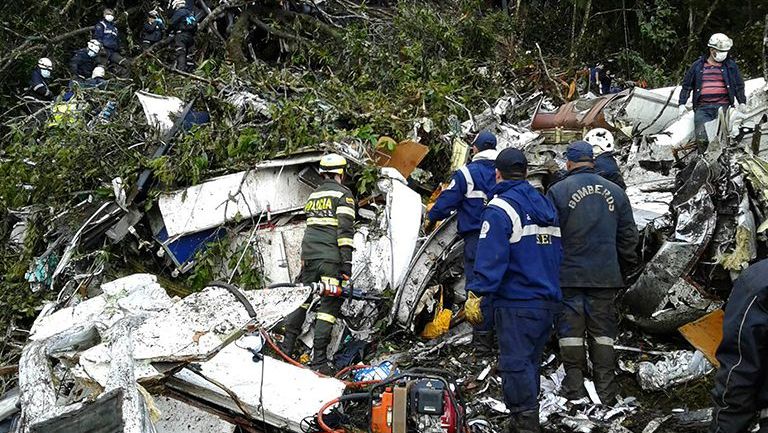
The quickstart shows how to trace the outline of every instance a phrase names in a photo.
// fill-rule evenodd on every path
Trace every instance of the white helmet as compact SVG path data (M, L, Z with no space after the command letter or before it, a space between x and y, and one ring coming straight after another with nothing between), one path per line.
M52 62L49 58L43 57L38 60L37 66L42 70L52 70L53 66Z
M714 33L710 38L708 42L708 47L713 48L719 51L728 51L732 48L733 44L733 40L728 37L724 34L720 33Z
M172 7L175 9L181 8L185 6L186 6L186 0L173 0L172 3Z
M105 68L101 66L96 66L93 70L91 79L92 78L104 78L105 74Z
M594 155L596 156L602 153L614 150L614 138L611 132L603 128L596 128L589 131L584 137L584 141L588 142L592 146Z
M96 53L100 51L102 46L101 42L95 39L91 39L88 43L87 45L87 49Z

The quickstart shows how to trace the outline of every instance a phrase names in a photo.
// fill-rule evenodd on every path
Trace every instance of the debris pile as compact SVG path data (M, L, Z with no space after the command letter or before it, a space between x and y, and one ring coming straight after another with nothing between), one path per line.
M145 170L130 191L119 177L113 180L111 200L90 199L70 210L84 221L77 230L53 236L47 251L29 264L28 281L36 290L58 292L57 299L41 309L19 363L19 389L0 400L1 416L14 422L20 432L68 431L75 422L96 422L129 432L233 431L236 425L248 431L310 431L320 408L357 384L414 374L413 367L437 368L450 373L461 408L455 415L479 432L501 431L505 412L494 359L477 357L469 348L471 329L463 320L462 241L451 218L427 235L421 229L427 178L444 179L449 173L429 173L418 167L430 148L423 145L431 120L418 119L411 137L401 143L381 138L378 145L361 140L324 143L256 164L247 170L210 178L185 189L151 194L153 171ZM541 421L555 431L629 431L625 425L643 414L651 400L639 396L707 376L714 369L711 317L716 319L735 277L750 262L765 255L768 208L768 140L762 132L768 119L768 86L762 79L747 81L748 104L745 112L728 111L706 126L711 140L704 154L688 146L693 136L692 112L679 116L676 105L678 88L647 90L636 88L606 97L577 99L555 110L540 94L506 96L461 124L455 119L453 131L436 139L452 150L452 170L465 163L473 134L486 128L497 134L500 146L524 149L531 163L528 180L543 191L562 167L564 147L593 127L606 127L622 135L617 146L641 238L642 268L634 271L622 300L626 319L619 366L639 388L630 389L616 408L602 406L594 391L588 401L572 403L557 395L564 374L555 350L548 350L542 376ZM323 377L285 360L275 344L280 321L310 297L310 288L292 285L301 270L299 251L306 224L302 211L306 198L318 184L317 162L326 150L343 154L361 170L378 173L359 198L352 281L372 298L347 300L342 309L345 319L336 323L329 354L342 372L338 378ZM154 154L163 155L189 117L191 104L179 99L138 92L147 123L165 138ZM152 257L166 266L165 275L135 274L110 281L98 246L106 241L131 244L138 254ZM163 282L202 268L206 250L224 250L232 260L211 265L204 290L189 295ZM229 95L232 105L269 116L268 102L248 92ZM655 431L663 423L702 423L707 414L687 412L664 415L642 431ZM450 330L420 338L426 326L442 311L450 311ZM11 243L23 243L29 210L15 210ZM248 272L254 275L252 287L236 287L226 283ZM301 339L311 351L313 316L309 313ZM371 364L346 378L344 369L360 363ZM669 335L685 325L682 331L693 347Z

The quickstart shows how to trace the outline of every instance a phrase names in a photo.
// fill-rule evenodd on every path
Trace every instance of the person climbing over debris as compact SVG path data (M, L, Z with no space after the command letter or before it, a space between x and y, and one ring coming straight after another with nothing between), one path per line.
M338 286L351 277L355 211L355 201L350 190L343 185L347 160L339 154L328 154L321 159L319 170L324 179L320 186L310 195L304 210L307 217L307 228L303 237L301 256L303 264L300 281L305 284L320 282ZM324 297L320 301L314 328L313 357L309 367L329 375L334 369L327 357L327 349L331 341L331 333L345 299L337 297ZM285 318L282 351L291 357L309 306L309 301Z
M128 61L120 53L120 39L117 26L114 23L115 17L113 9L108 8L104 10L103 19L94 26L92 33L92 39L99 41L103 45L100 54L99 62L105 66L112 64L118 65L119 67L124 68L128 65Z
M543 350L551 335L554 321L562 298L558 278L562 255L562 249L557 211L552 203L526 180L528 161L520 149L508 148L500 152L496 160L495 176L498 182L492 192L494 196L483 211L475 267L475 275L466 288L469 292L482 297L492 296L495 329L499 347L499 368L505 402L511 418L509 432L533 433L540 431L538 397L540 385L539 372ZM466 306L467 320L478 322L479 308Z
M91 77L96 64L95 58L101 50L101 43L94 39L88 41L87 48L80 49L75 52L69 64L70 70L75 77L75 79L85 80Z
M39 59L37 64L32 73L29 81L29 85L27 91L28 95L40 101L51 101L53 98L53 94L49 88L47 79L50 79L53 67L53 62L49 59L44 57Z
M714 433L747 433L757 415L760 433L768 433L768 260L762 260L745 269L735 282L725 308L723 327L723 339L715 354L720 365L715 377L713 393L714 406L713 417L709 432Z
M443 190L428 214L428 226L448 217L455 211L457 212L457 230L464 241L463 257L466 286L470 285L474 276L474 266L478 240L481 226L481 215L490 194L496 183L495 164L497 139L491 132L483 131L476 136L472 146L472 161L455 172L447 189ZM491 302L490 297L485 297L482 307L486 320L474 328L473 343L478 355L485 356L494 354L494 341Z
M635 250L639 237L628 198L621 187L596 174L591 144L584 141L575 141L567 147L567 162L568 176L550 188L548 195L558 210L564 253L560 274L560 284L563 294L563 309L558 321L559 346L566 373L562 389L563 396L571 400L579 400L587 396L584 386L584 375L587 369L586 345L589 346L596 389L602 403L610 405L616 402L617 388L614 379L614 343L618 330L615 300L618 289L624 286L622 269L628 273L638 265L638 257ZM588 335L591 339L588 345L584 337Z
M173 0L172 5L175 11L171 19L169 30L173 34L176 58L175 68L181 71L191 71L194 67L193 58L195 46L195 34L197 30L197 20L194 14L187 6L185 0Z
M711 36L708 42L708 52L692 64L685 75L682 84L682 88L679 99L679 110L681 115L685 113L689 95L693 92L692 102L694 113L695 137L699 152L702 153L706 151L709 141L704 124L708 122L717 119L719 110L734 106L739 110L745 110L746 99L744 82L736 63L728 54L733 45L733 40L721 33L716 33Z
M156 10L153 10L148 13L147 19L144 23L140 37L142 46L145 50L161 40L165 32L165 23Z
M614 156L614 151L615 145L614 138L610 131L603 128L596 128L589 131L584 137L584 141L588 142L592 147L596 172L601 176L609 180L619 186L626 191L626 185L621 174L618 164Z

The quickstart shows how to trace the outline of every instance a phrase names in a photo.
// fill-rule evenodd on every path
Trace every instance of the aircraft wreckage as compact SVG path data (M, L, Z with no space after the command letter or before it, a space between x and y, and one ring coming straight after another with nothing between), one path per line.
M47 252L32 262L27 278L34 289L59 292L57 299L44 307L34 324L19 362L19 387L0 399L0 431L35 432L176 432L291 431L332 431L322 416L363 409L367 423L379 422L381 398L391 386L395 405L403 405L391 420L400 432L417 424L422 432L451 432L469 425L474 432L497 432L494 422L477 416L485 411L504 413L503 404L489 394L494 388L491 364L466 362L466 354L445 355L465 377L403 366L425 362L466 343L469 337L463 314L462 244L451 218L426 236L421 229L424 208L417 167L429 149L419 143L419 131L429 127L429 119L421 119L410 138L386 152L359 142L333 143L260 163L249 170L210 179L186 189L159 194L150 211L138 205L151 187L152 172L144 172L132 190L114 179L114 201L80 203L75 210L87 216L78 231L53 239ZM465 162L471 134L484 128L496 132L501 147L523 148L530 160L529 181L543 188L559 166L567 143L594 126L608 127L620 134L619 157L642 240L643 267L634 274L622 299L626 319L650 334L682 332L696 349L648 351L619 345L617 350L657 357L657 361L619 362L621 370L636 374L643 389L661 389L712 372L713 347L695 335L701 320L719 316L735 275L765 252L768 216L768 86L762 79L747 81L748 104L744 112L728 111L706 126L711 143L703 156L687 146L693 136L693 114L677 114L677 88L647 90L638 88L605 97L579 99L552 111L541 97L506 97L440 139L453 148L453 170ZM354 286L366 293L346 301L329 350L343 372L337 377L323 377L279 355L274 342L279 321L313 295L314 288L291 284L301 270L298 252L305 225L302 214L303 202L319 179L314 167L325 149L342 153L357 165L378 165L380 176L371 193L360 199L353 268ZM225 239L226 228L237 233L231 240L231 251L238 260L218 268L218 279L201 291L182 298L170 295L154 275L139 273L104 282L98 244L134 239L170 265L172 278L189 271L210 242ZM555 394L563 375L551 355L545 364L552 367L542 381L542 420L570 431L589 431L601 425L623 432L620 422L636 410L631 404L612 410L567 415L566 403ZM168 142L181 127L192 105L178 99L138 92L148 122ZM252 291L227 284L247 255L271 286ZM267 111L258 96L231 95L232 103L242 109ZM415 341L410 347L387 351L385 341L399 334ZM438 403L439 411L404 408L425 398ZM23 211L18 211L12 242L24 236ZM311 350L313 316L309 313L302 340ZM519 122L520 109L534 113L529 121ZM458 391L476 386L470 399ZM440 326L432 319L450 312ZM168 144L159 144L156 154L167 152ZM366 360L373 366L355 367Z

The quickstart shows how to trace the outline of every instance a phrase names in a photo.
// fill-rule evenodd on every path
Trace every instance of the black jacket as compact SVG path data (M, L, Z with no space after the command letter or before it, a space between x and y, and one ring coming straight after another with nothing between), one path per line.
M708 55L704 55L693 63L687 72L683 80L679 101L679 105L683 105L687 103L691 91L693 91L693 107L696 108L699 104L702 89L704 65L707 61ZM734 105L734 100L738 100L739 103L746 103L745 87L744 82L737 65L733 59L727 57L723 64L723 76L728 92L730 105Z
M32 73L29 83L28 91L30 95L38 99L43 100L51 100L53 96L51 91L49 89L46 81L42 76L40 68L35 68Z
M146 41L151 43L155 43L160 41L163 37L165 30L165 25L161 19L157 18L151 22L145 22L142 30L141 37L142 41Z
M307 219L307 228L303 236L301 259L306 260L322 260L339 263L347 270L351 268L354 230L353 225L355 217L355 202L351 192L348 188L332 180L325 180L309 197L304 209Z
M91 78L94 69L96 65L95 57L89 57L87 48L76 50L70 62L69 66L71 72L78 77L86 79Z
M173 33L187 32L193 34L197 31L197 21L195 16L191 10L186 7L175 10L170 22L169 30Z
M623 190L617 185L601 177L591 168L583 167L571 171L567 177L550 188L547 195L554 203L559 215L564 255L560 275L560 287L589 288L614 288L623 287L622 269L629 271L637 265L638 257L635 250L639 237L629 200Z

